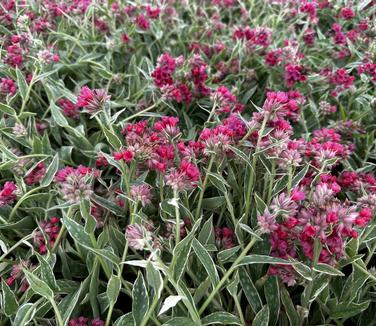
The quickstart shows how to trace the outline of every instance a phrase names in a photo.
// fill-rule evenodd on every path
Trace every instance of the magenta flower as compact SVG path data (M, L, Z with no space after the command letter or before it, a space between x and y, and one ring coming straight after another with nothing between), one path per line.
M85 86L81 88L80 93L77 99L77 107L79 108L83 108L88 112L92 114L97 112L103 109L105 105L108 101L110 97L104 89L96 89L92 90L86 86Z
M11 203L16 199L15 191L17 190L17 186L12 182L6 182L0 191L0 207Z

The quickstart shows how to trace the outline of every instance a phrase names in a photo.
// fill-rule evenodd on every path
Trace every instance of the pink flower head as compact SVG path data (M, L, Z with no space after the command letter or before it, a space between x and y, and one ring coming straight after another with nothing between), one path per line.
M124 150L120 152L114 152L113 155L114 159L118 161L121 160L123 160L128 163L129 162L134 158L134 155L132 151L130 150Z
M151 186L147 184L143 183L139 185L132 185L130 191L130 196L133 200L137 202L141 202L141 205L144 206L151 203Z
M174 137L180 133L179 126L178 128L179 118L175 117L163 117L158 121L154 124L153 129L158 132L161 132L170 137Z
M16 198L15 192L17 189L16 185L12 182L6 182L0 191L0 207L8 204L12 203Z
M59 223L60 219L57 217L53 217L48 220L47 220L40 222L39 226L40 228L33 232L33 239L34 245L38 247L38 249L39 253L44 254L47 252L47 244L49 247L53 247L60 231L60 228ZM48 241L46 244L46 240L44 235L46 235L46 237ZM43 232L40 230L41 228Z
M17 86L15 82L12 79L8 78L1 78L0 81L0 94L9 95L13 95L15 94L17 90Z
M77 99L77 107L86 109L88 113L94 113L101 110L108 101L110 97L104 89L96 89L92 90L90 89L86 86L85 86L81 88L80 93Z
M31 171L26 175L24 179L26 184L30 186L38 183L42 180L46 172L46 168L44 162L41 162Z
M170 186L177 191L183 191L191 189L197 186L197 182L200 178L200 172L198 168L193 164L187 161L183 160L181 163L179 170L174 168L170 170L168 174L165 176L166 184Z
M340 17L346 20L350 20L355 17L355 13L354 12L352 9L353 8L345 7L343 8L342 8L340 13Z
M286 85L291 88L295 83L300 82L305 82L307 78L304 74L304 70L302 66L300 65L287 64L285 67L284 76Z
M306 195L304 191L299 190L298 188L294 188L291 193L291 199L294 201L300 201L304 200Z
M58 104L63 110L64 115L70 118L78 120L80 116L80 108L75 104L69 100L67 99L60 99L58 102Z
M89 176L94 174L94 177L99 176L100 171L92 169L81 165L76 168L70 167L66 167L58 171L55 177L55 181L59 184L61 193L64 199L69 202L76 203L83 199L81 198L89 199L93 192L91 184L89 182Z
M140 29L144 30L148 30L150 28L150 24L148 20L143 14L139 14L136 18L136 24Z
M134 225L129 225L127 226L125 236L127 240L130 247L135 250L144 250L145 246L152 241L151 233L145 229L145 228L138 224L132 224Z

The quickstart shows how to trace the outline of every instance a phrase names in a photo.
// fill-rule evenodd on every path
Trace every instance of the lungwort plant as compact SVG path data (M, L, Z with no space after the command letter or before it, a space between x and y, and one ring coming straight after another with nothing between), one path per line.
M202 1L6 0L0 2L0 274L1 280L0 325L116 326L283 325L375 325L376 291L376 252L375 101L375 1L280 0L250 1L220 0Z

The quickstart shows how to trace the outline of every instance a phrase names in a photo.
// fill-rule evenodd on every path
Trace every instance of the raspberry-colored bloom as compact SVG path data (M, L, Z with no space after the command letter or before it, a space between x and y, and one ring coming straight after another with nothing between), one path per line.
M6 182L0 191L0 207L8 204L12 203L16 198L15 192L17 189L16 185L12 182Z

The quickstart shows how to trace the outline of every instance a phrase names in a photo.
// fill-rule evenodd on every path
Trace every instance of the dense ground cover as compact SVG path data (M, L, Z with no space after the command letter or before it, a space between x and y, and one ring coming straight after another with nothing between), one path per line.
M0 251L1 302L0 319L2 325L118 325L374 325L376 273L374 253L376 249L375 103L375 2L371 0L356 1L234 0L157 1L47 0L43 1L5 0L0 3L1 54L0 63Z

